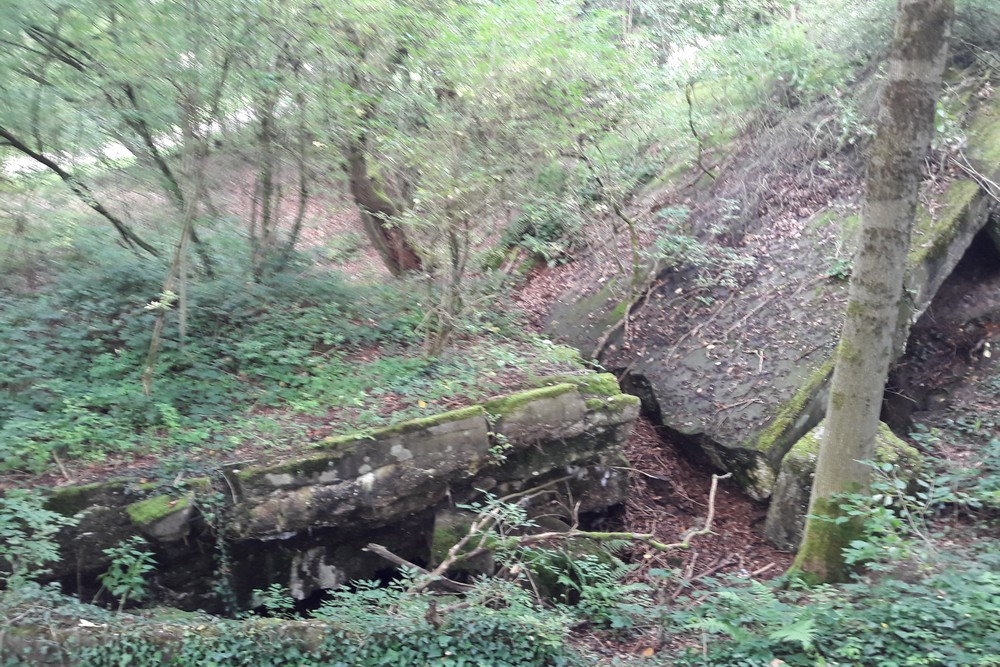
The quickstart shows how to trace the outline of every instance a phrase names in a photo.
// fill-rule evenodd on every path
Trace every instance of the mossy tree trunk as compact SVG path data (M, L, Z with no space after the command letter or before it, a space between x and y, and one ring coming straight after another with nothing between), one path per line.
M935 104L943 73L955 0L899 0L896 26L866 180L866 198L862 213L861 243L854 261L845 322L840 342L810 504L810 519L792 570L810 581L832 582L845 580L849 573L842 554L843 548L859 536L860 521L831 522L840 512L835 494L867 491L871 469L860 461L873 461L875 439L886 377L892 360L910 236L917 205L921 165L934 131Z
M422 267L421 259L407 237L403 228L398 225L399 208L383 190L375 176L369 171L363 138L351 142L345 154L350 191L359 211L365 233L392 274L397 277L406 273L419 271Z

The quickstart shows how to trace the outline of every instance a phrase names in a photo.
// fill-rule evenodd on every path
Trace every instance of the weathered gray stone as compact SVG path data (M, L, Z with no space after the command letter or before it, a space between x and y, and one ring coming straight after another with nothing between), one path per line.
M215 487L227 490L230 519L225 526L205 527L197 511L199 494L213 488L210 479L189 480L186 488L172 495L157 487L111 482L55 492L48 505L67 514L81 513L81 526L62 535L63 561L56 567L56 577L94 579L108 564L102 550L139 531L153 540L159 563L160 589L172 589L167 580L184 587L182 570L189 567L210 577L215 568L211 551L216 532L222 530L232 546L230 569L246 581L237 585L244 600L252 590L276 582L292 585L295 596L301 598L350 578L375 576L387 564L360 552L368 539L380 539L404 558L429 561L433 515L454 503L476 498L486 489L499 496L550 483L564 503L580 501L580 512L595 512L624 501L626 486L621 450L638 414L638 398L622 394L613 375L592 374L547 380L538 388L501 397L476 406L343 437L329 438L313 446L319 451L270 465L227 468ZM190 608L205 593L187 588L170 603Z
M823 436L823 422L800 439L784 457L771 500L764 528L765 537L777 548L788 551L797 550L803 534L820 442ZM885 423L880 423L876 441L877 462L889 462L898 466L904 479L911 479L919 472L920 457L917 451L894 434Z
M176 541L186 538L190 531L190 522L193 511L193 493L177 498L172 498L168 496L156 496L130 505L125 509L133 523L149 538L166 542Z
M695 455L731 473L756 500L770 498L782 460L792 446L822 419L838 336L842 326L848 283L830 274L832 257L848 257L855 238L859 219L843 208L833 208L794 223L794 233L768 236L767 248L755 247L758 265L746 283L737 288L716 286L711 307L702 304L706 290L693 288L683 273L671 270L661 273L643 308L630 320L631 346L625 349L620 331L601 360L606 366L628 368L636 384L645 386L644 404ZM900 354L909 325L918 318L989 218L990 197L972 178L956 178L935 199L932 210L921 209L915 226L897 342ZM579 285L562 296L553 307L546 326L549 334L589 351L614 319L608 316L621 298L604 283L581 295ZM1000 98L984 103L969 131L969 156L978 171L993 178L1000 173ZM665 335L662 322L675 323L678 311L703 313ZM709 226L719 221L707 216L690 222Z
M584 418L587 410L584 399L574 385L565 383L554 386L542 388L503 399L496 399L486 403L485 408L494 420L494 432L503 437L510 446L520 447L547 440L556 441L581 435L585 429Z

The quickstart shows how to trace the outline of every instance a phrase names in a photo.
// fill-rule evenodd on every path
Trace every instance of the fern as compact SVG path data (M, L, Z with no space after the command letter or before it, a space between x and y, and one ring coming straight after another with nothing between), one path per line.
M780 641L800 644L803 649L810 650L813 646L813 641L816 635L816 623L814 618L803 618L789 625L777 628L768 633L768 638L774 641Z

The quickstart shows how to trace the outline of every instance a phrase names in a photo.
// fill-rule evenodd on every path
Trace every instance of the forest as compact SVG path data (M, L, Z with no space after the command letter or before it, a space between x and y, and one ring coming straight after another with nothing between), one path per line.
M1000 51L1000 8L994 0L5 0L0 6L0 604L0 666L591 666L1000 666Z

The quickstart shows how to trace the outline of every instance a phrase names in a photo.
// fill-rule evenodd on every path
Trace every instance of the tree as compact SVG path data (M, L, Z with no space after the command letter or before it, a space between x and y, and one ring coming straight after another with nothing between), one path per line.
M811 498L805 536L792 570L813 581L831 582L845 580L849 573L841 551L861 533L861 520L845 516L838 505L837 494L866 492L871 470L864 462L874 460L874 443L887 373L895 351L907 254L918 197L920 167L933 135L936 98L941 84L954 8L954 0L899 0L896 25L866 179L866 196L862 214L860 246L854 262L844 327L841 336Z
M201 258L205 274L212 275L213 261L198 233L204 219L219 217L207 179L184 174L184 154L192 158L195 172L203 175L211 156L210 145L223 129L235 126L257 176L246 223L250 245L250 266L255 277L286 262L301 230L312 173L306 164L309 155L307 103L318 98L315 88L307 90L311 3L244 0L123 0L113 3L97 0L61 1L43 4L18 0L0 16L0 141L58 175L83 202L113 224L126 244L159 255L156 243L143 239L126 221L129 213L90 184L77 156L99 163L106 146L120 144L136 160L129 173L141 183L139 190L160 189L174 214L155 218L178 221ZM281 192L283 181L294 181L290 194ZM196 150L185 152L184 141L198 143ZM281 226L282 210L291 222Z
M329 130L320 140L339 149L366 232L394 276L420 269L428 287L427 351L432 357L441 351L461 318L477 304L468 290L479 263L476 253L485 253L509 213L525 203L531 180L580 139L611 133L634 97L630 85L642 75L636 59L616 41L618 21L607 12L581 13L576 3L512 0L500 4L459 1L423 3L340 1L323 16L333 35L325 38L323 50L328 81L323 107L331 111Z
M126 243L156 255L155 247L141 239L86 183L81 169L71 166L82 153L100 162L103 149L114 142L123 146L172 204L177 218L183 218L189 198L200 204L208 198L204 188L190 192L171 151L178 129L191 122L192 138L205 145L211 127L221 122L227 83L240 55L251 20L236 2L216 0L168 0L156 3L134 0L110 3L93 0L74 2L16 3L0 16L0 92L0 141L57 174L81 200L112 223ZM188 232L209 275L213 264L193 225ZM200 172L208 151L196 151Z

